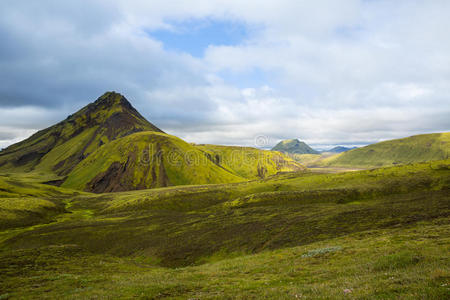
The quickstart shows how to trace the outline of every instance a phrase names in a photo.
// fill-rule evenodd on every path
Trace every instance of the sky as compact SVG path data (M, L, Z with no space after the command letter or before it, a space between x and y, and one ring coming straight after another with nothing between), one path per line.
M57 122L96 99L106 91L119 91L150 121L168 133L178 136L189 142L270 147L283 139L297 138L319 149L340 145L361 145L423 133L450 131L450 1L444 0L361 0L277 1L193 0L188 1L82 0L1 0L0 8L0 147L5 147Z

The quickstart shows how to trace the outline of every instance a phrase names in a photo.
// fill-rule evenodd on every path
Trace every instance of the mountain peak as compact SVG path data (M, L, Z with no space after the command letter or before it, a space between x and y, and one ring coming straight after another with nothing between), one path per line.
M302 142L297 139L287 139L280 142L285 145L290 144L295 144L300 143Z
M71 171L75 165L105 143L138 132L144 131L163 132L144 118L130 103L123 95L113 91L105 93L96 100L60 122L50 127L40 131L23 141L10 146L0 153L0 166L7 165L12 169L19 169L27 172L39 168L49 168L59 175L64 175Z
M95 101L87 105L87 109L88 107L90 111L95 110L102 109L109 110L121 107L122 109L137 112L137 111L125 97L121 94L114 91L107 91ZM142 116L139 117L143 118Z
M109 91L107 92L106 92L95 101L94 104L108 104L112 105L119 104L131 105L129 101L121 94L114 91Z
M109 139L112 139L129 134L128 132L145 131L150 131L163 132L144 118L131 104L123 95L114 91L107 91L95 101L89 104L74 114L68 117L68 122L81 119L86 120L86 126L100 125L102 127L111 128L115 128L113 136L108 136Z
M318 154L319 152L315 150L310 147L305 143L296 139L289 139L281 141L271 150L275 151L279 151L284 153L299 154Z

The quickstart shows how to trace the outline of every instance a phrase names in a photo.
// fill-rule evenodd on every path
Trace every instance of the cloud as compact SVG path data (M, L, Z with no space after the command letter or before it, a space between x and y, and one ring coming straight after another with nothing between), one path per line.
M95 99L106 90L120 91L152 122L166 131L193 142L252 145L256 136L267 136L273 145L282 138L300 138L315 145L346 144L361 144L420 133L450 130L450 54L450 39L448 35L450 3L446 1L346 1L344 5L335 1L232 1L228 0L164 1L74 1L43 0L38 2L4 0L0 4L0 138L2 145L7 145L37 130L52 124ZM221 39L196 36L205 51L195 48L196 57L190 55L194 46L178 44L174 51L163 36L150 34L158 30L182 33L196 24L213 24L200 32L225 32L227 24L238 24L246 34L234 39L232 35L225 38L233 43L220 43Z

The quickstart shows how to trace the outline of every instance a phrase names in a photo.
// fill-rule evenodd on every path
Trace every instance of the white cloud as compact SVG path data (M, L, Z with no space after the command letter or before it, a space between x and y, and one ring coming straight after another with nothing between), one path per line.
M313 144L367 143L419 133L450 130L450 38L448 34L450 1L344 1L236 1L227 0L165 1L50 1L31 2L6 0L0 3L0 38L4 41L0 47L0 127L17 137L1 140L3 144L12 143L29 131L50 125L108 90L123 92L148 119L165 130L193 142L252 145L255 136L266 135L275 143L278 139L299 137ZM195 58L187 53L165 51L161 41L151 38L145 31L160 28L177 30L171 21L195 20L205 18L238 21L250 27L259 28L239 44L230 46L209 45L203 58ZM26 116L23 121L7 116ZM252 81L259 74L265 75Z

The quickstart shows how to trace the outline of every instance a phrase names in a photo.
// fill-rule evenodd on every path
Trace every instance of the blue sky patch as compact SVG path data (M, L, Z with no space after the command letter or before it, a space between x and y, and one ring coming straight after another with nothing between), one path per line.
M146 31L150 36L162 42L166 50L184 52L188 53L195 57L202 57L206 48L210 45L237 45L241 43L249 37L249 28L246 24L236 21L205 19L191 19L182 22L176 21L168 22L173 28L173 30L165 29L161 29L153 31Z

